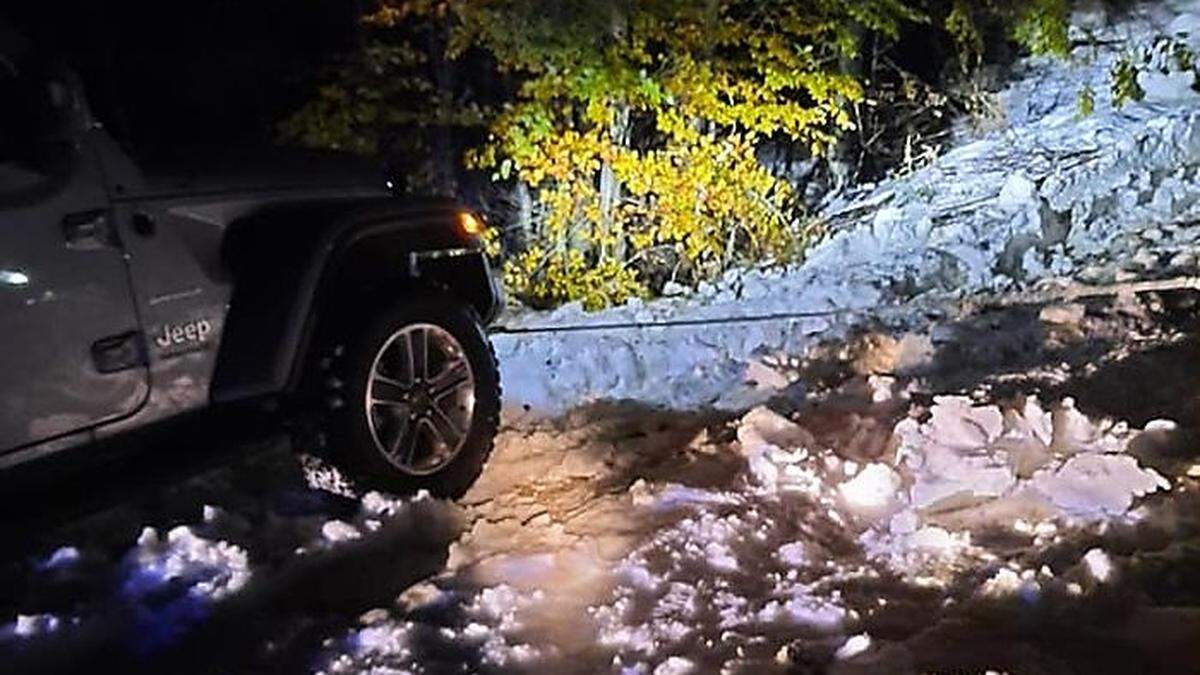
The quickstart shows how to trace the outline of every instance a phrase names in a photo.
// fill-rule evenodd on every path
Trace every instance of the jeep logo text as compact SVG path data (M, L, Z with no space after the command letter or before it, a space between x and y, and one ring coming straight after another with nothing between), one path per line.
M164 350L175 350L181 347L185 348L197 348L205 345L212 330L210 321L202 319L179 324L164 324L159 335L154 340L157 346Z

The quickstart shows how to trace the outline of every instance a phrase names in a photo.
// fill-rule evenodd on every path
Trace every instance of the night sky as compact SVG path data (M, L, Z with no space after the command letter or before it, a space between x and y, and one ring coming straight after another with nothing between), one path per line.
M357 4L350 0L209 0L185 3L117 0L113 2L71 3L30 3L26 6L0 9L17 31L32 39L42 53L63 57L84 79L94 112L123 143L143 158L172 147L223 144L270 144L276 121L300 105L311 91L312 77L334 54L354 46Z

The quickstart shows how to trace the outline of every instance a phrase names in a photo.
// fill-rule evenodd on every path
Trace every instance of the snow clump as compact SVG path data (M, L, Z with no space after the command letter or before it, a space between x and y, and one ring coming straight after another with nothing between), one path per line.
M186 584L191 594L217 601L241 590L251 577L247 554L243 548L224 541L213 541L197 535L190 527L181 525L170 530L164 540L154 528L145 527L128 559L134 567L126 583L126 589L136 595L141 595L158 587L177 580Z

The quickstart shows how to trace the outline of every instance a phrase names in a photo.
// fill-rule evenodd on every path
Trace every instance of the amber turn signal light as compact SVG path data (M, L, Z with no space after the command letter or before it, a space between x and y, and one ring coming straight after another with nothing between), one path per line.
M486 225L482 218L470 212L464 211L459 213L458 218L459 227L462 232L470 236L479 236L483 234L486 228Z

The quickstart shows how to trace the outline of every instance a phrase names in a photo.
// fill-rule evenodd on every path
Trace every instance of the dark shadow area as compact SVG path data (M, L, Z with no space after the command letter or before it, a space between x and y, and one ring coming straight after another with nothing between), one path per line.
M6 670L25 673L94 672L101 663L105 672L238 673L306 672L324 637L443 567L449 543L458 536L460 524L453 508L441 502L423 501L359 539L298 555L296 547L312 543L296 522L312 528L329 519L349 519L360 510L359 502L310 488L275 420L244 411L198 420L83 451L94 453L85 467L77 461L43 463L6 482L3 500L5 549L0 570L0 610L9 620L18 613L49 611L67 617L83 608L82 621L31 641L8 639L0 647ZM243 589L216 602L191 596L186 586L168 584L146 596L130 597L126 588L134 571L129 553L144 526L164 532L177 525L197 526L207 505L215 505L245 524L229 541L247 549L252 577ZM83 559L67 572L38 569L52 550L66 544L84 551ZM103 561L89 560L100 550Z

